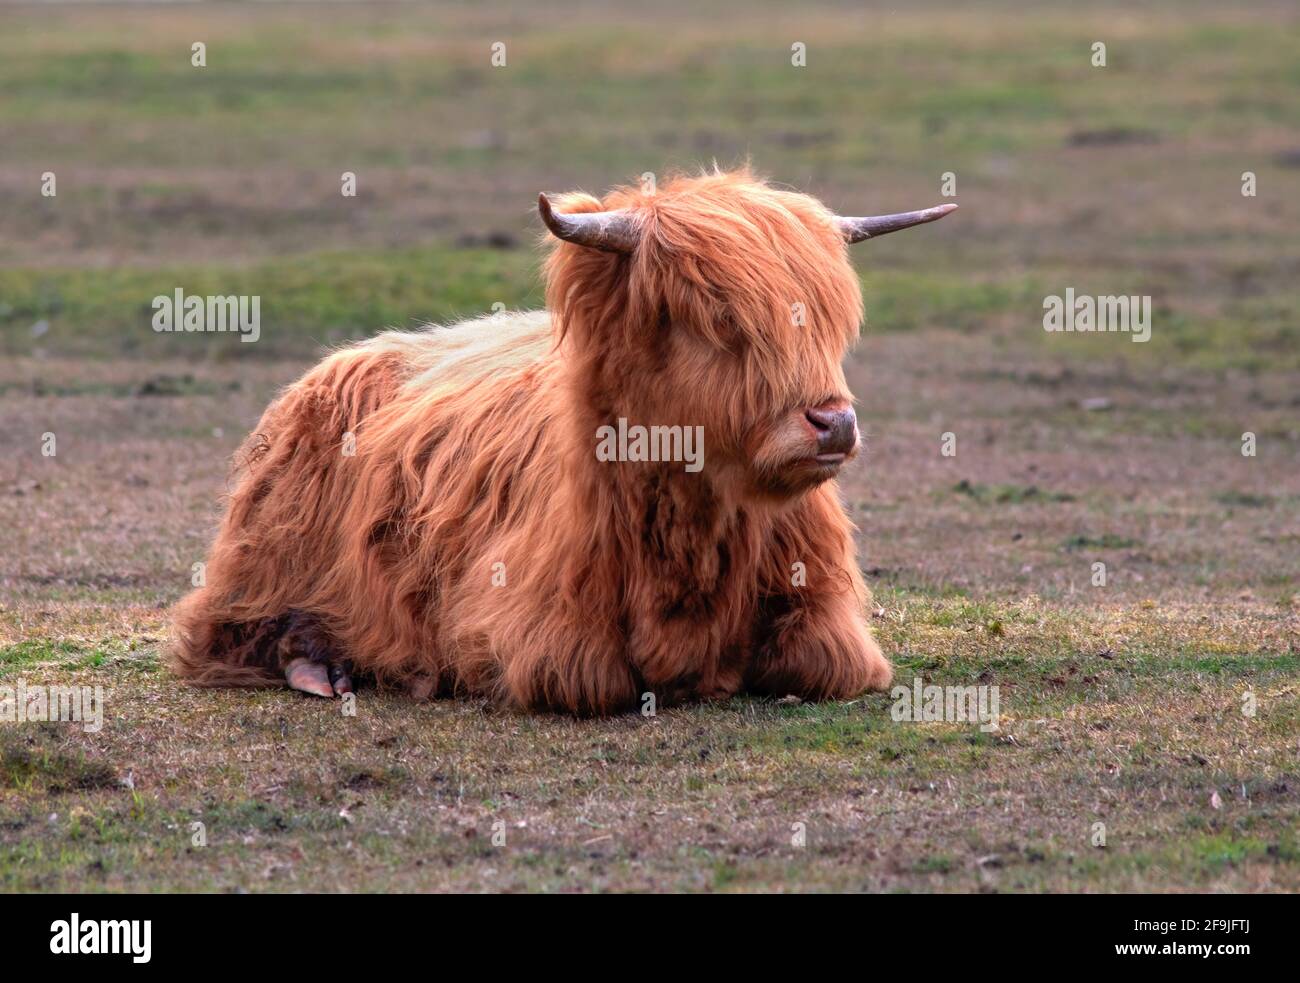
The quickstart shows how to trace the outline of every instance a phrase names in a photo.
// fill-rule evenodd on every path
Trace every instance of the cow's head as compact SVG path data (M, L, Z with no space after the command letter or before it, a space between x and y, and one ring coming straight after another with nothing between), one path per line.
M592 422L612 424L620 416L635 426L704 426L707 476L749 497L787 498L835 476L844 462L856 454L860 438L841 362L858 333L863 311L859 282L847 255L847 245L943 217L956 205L886 216L855 218L837 217L810 196L773 188L744 172L676 178L655 188L620 187L601 201L582 193L538 201L541 218L559 242L548 263L548 302L569 357L579 360Z

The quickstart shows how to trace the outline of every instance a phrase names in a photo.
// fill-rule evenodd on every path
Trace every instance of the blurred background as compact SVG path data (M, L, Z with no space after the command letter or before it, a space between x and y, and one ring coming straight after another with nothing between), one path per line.
M204 546L227 458L271 395L330 345L392 327L477 315L496 303L539 307L537 192L582 188L596 193L643 173L742 163L852 215L939 204L944 173L952 173L961 211L941 224L856 249L869 318L850 370L869 441L867 458L844 484L863 531L864 566L882 588L1069 597L1085 581L1092 552L1118 562L1109 597L1258 595L1286 605L1296 577L1300 391L1300 37L1294 3L982 4L556 2L544 4L228 3L0 7L0 317L4 590L25 597L172 598ZM1152 295L1153 340L1044 333L1041 301L1072 286L1079 293ZM256 294L262 297L262 339L154 333L149 302L180 287L190 294ZM63 441L57 460L39 456L43 432ZM943 432L957 435L957 457L938 454ZM340 195L342 172L357 174L356 198ZM1240 455L1244 431L1258 435L1259 455ZM40 195L43 173L56 174L57 196ZM206 45L206 68L190 64L193 43ZM1257 196L1242 196L1244 171L1256 175Z

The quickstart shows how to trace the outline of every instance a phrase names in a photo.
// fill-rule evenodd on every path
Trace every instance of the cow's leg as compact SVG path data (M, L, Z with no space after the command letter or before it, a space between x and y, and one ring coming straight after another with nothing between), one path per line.
M849 526L833 490L816 489L787 520L788 526L778 529L775 541L778 547L768 568L758 629L760 644L745 679L748 688L777 695L795 694L807 699L847 699L867 690L887 689L893 670L870 632L864 608L871 598L858 570Z
M289 615L286 627L278 642L280 664L286 681L290 687L303 692L327 698L352 692L351 665L337 650L328 634L314 618L294 611Z
M845 589L831 596L768 598L765 606L768 617L762 631L766 637L747 673L746 686L753 691L779 696L793 694L809 700L848 699L868 690L884 690L891 682L892 668L868 629L856 590Z

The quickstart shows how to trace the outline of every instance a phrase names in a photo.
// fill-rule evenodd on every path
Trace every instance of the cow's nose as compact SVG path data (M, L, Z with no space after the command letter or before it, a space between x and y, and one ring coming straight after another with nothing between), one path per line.
M806 409L805 416L816 434L818 445L818 454L848 454L856 447L858 439L855 414L851 406L847 402L838 401Z

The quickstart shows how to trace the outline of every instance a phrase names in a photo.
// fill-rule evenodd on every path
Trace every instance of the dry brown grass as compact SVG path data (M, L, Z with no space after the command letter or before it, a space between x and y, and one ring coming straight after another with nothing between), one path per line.
M1021 363L1016 372L1055 381L991 380L977 345L897 336L868 342L863 363L891 367L861 389L871 448L866 465L845 482L881 607L875 621L903 681L999 685L1004 726L992 736L971 725L893 723L884 695L844 705L790 707L748 700L600 722L504 714L473 703L428 704L363 690L356 718L297 694L187 691L158 669L168 601L181 594L203 549L226 456L272 389L297 368L105 363L77 373L86 391L34 398L21 388L32 367L11 366L0 408L18 432L57 431L60 457L46 461L18 445L0 473L0 555L6 558L0 616L0 683L72 681L109 688L107 726L96 735L63 724L0 729L0 885L12 889L477 890L481 889L1286 890L1300 888L1300 861L1294 836L1300 613L1290 590L1296 554L1277 545L1295 536L1295 459L1242 459L1225 435L1136 438L1116 422L1137 383L1109 377L1102 388L1047 364ZM1134 537L1135 545L1112 549L1065 548L1074 535ZM1146 422L1187 430L1186 405L1174 398ZM1069 409L1082 394L1113 397L1117 410L1086 417ZM1090 587L1090 563L1099 555L1111 566L1109 587ZM146 380L163 389L190 374L177 396L137 395ZM960 433L956 459L939 456L939 433ZM190 847L190 822L206 823L208 847ZM791 846L793 823L806 824L807 847ZM1106 823L1106 848L1091 846L1094 822ZM1247 690L1259 701L1256 717L1242 715ZM493 847L494 823L505 823L506 846ZM1220 502L1226 492L1247 496L1248 506ZM1092 427L1079 451L1078 419Z

